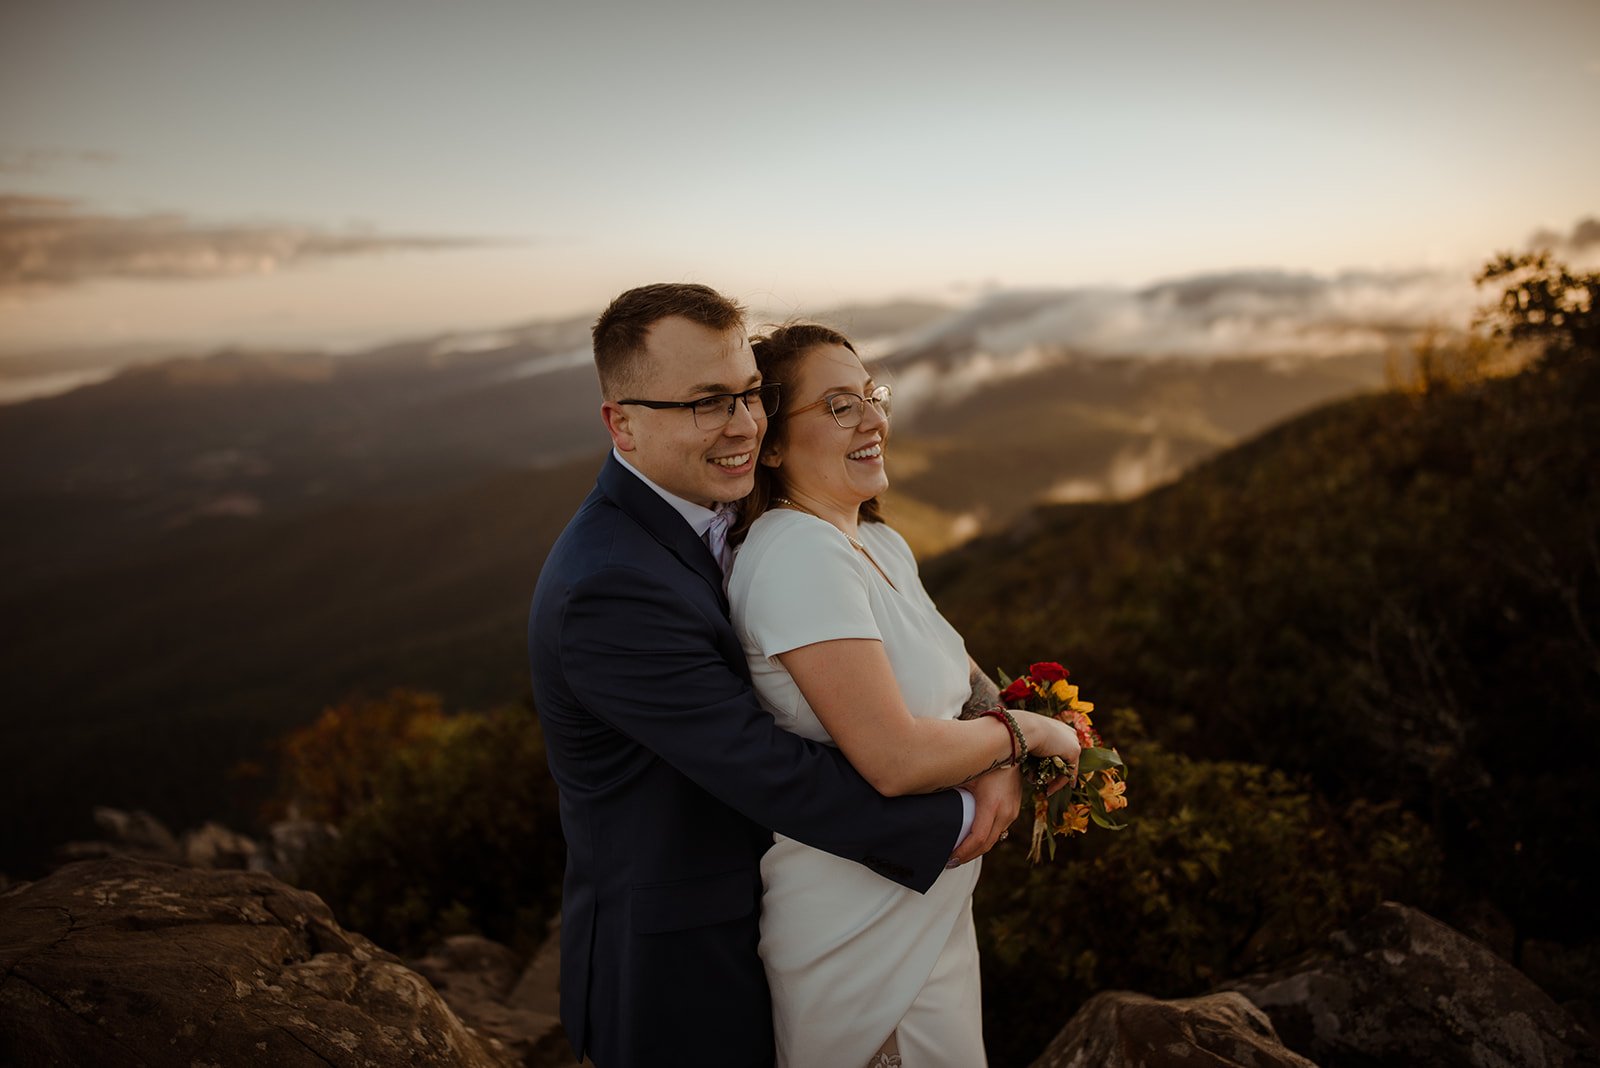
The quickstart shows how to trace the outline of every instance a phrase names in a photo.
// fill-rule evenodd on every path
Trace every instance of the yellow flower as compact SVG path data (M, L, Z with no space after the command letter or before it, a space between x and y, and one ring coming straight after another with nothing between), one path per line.
M1126 783L1106 775L1105 782L1097 789L1103 801L1107 812L1113 812L1126 807L1128 802L1124 795L1126 787Z
M1065 680L1056 680L1050 688L1050 693L1063 703L1070 705L1077 695L1078 687L1071 685Z

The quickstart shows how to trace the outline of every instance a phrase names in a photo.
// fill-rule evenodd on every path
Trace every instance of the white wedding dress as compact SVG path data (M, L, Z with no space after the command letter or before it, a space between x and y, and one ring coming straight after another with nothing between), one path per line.
M886 1038L895 1033L905 1068L984 1066L978 958L970 901L981 861L946 870L926 894L916 893L856 865L777 834L761 865L764 883L759 947L771 988L779 1068L864 1068ZM908 709L918 717L955 719L970 692L969 662L960 635L942 618L920 582L914 558L903 538L882 523L861 523L859 539L893 582L893 587L834 526L809 514L778 508L757 519L736 558L729 586L731 612L762 701L784 728L829 745L832 741L776 655L819 641L843 638L881 639Z

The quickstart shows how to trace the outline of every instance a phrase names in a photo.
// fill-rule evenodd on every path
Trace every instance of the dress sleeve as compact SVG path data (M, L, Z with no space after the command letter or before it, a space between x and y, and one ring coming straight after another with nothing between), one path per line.
M843 534L819 519L793 520L774 533L752 564L749 585L742 600L741 624L755 650L770 660L787 651L824 641L848 638L883 640L871 609L867 581L854 550Z

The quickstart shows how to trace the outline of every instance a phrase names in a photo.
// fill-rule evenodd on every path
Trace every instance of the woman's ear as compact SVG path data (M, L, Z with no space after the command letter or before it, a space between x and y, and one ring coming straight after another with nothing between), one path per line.
M776 469L781 466L781 448L777 446L769 446L762 449L758 458L758 462L767 467Z

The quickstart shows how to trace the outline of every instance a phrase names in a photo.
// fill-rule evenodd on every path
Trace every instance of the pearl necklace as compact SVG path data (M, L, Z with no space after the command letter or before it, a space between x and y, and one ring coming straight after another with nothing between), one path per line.
M818 518L823 519L816 512L787 497L779 496L772 498L772 502L778 505L787 506ZM859 540L847 532L840 530L854 548L870 556L865 547Z

